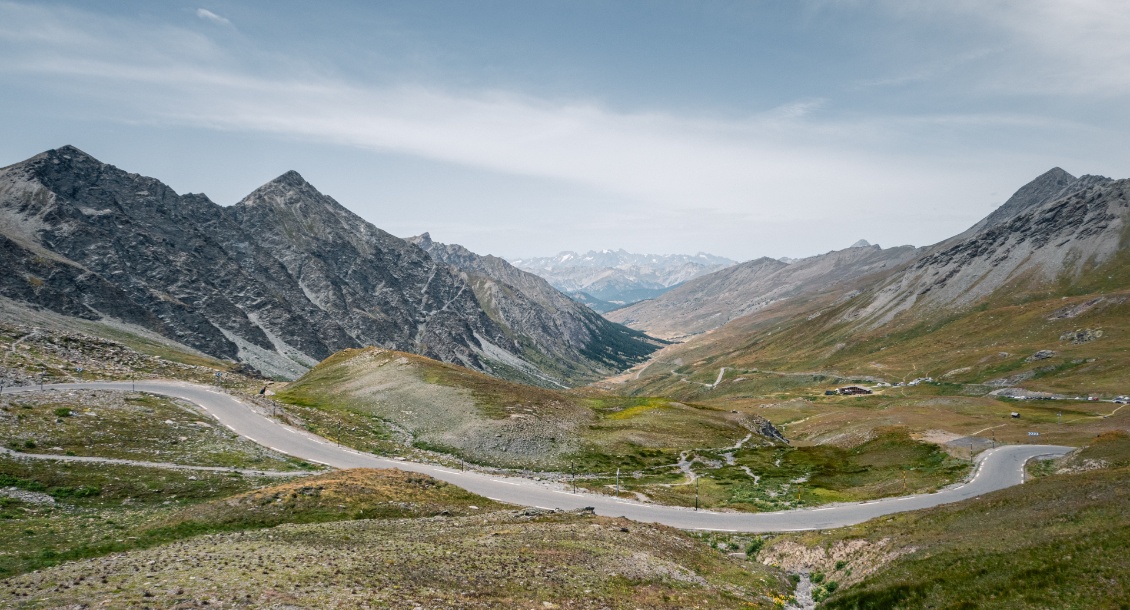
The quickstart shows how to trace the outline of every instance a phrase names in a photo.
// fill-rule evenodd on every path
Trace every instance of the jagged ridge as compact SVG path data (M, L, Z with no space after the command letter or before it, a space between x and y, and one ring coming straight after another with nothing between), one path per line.
M295 172L288 172L256 190L237 205L225 208L198 194L179 195L155 179L127 173L69 146L47 152L0 170L0 255L8 271L0 281L2 295L67 315L95 319L110 317L139 325L213 356L248 362L271 376L297 377L318 361L341 349L372 345L412 352L503 376L519 367L566 385L584 380L528 360L536 340L497 323L483 310L467 277L436 261L419 248L374 227L316 189ZM589 371L610 365L595 357ZM551 337L540 337L541 345L552 352Z

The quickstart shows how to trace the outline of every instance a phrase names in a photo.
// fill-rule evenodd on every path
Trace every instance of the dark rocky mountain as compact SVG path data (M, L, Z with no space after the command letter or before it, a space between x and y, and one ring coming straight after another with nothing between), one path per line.
M968 236L1003 223L1028 210L1043 204L1066 196L1099 182L1110 180L1100 176L1084 176L1078 179L1057 166L1041 175L1019 189L1003 204L959 237Z
M542 362L543 367L557 372L564 377L606 375L627 368L645 358L659 346L642 333L608 321L590 309L558 291L542 278L517 268L505 260L494 256L480 256L459 245L434 242L428 233L407 239L437 260L463 274L490 318L513 337L518 337L525 359Z
M528 360L539 341L496 323L479 303L468 279L413 245L375 228L290 171L260 188L236 205L225 208L199 194L180 195L155 179L132 174L102 163L74 147L63 147L0 170L0 259L7 268L0 285L4 297L68 315L91 319L107 318L147 329L213 356L243 361L269 375L294 377L339 349L371 345L412 352L494 374L554 379L564 385L584 380L576 376L559 376ZM598 357L591 366L598 369L609 365Z
M668 339L682 339L717 328L735 319L788 299L798 299L822 293L833 286L849 282L859 282L874 275L888 273L914 258L918 250L911 246L883 249L879 246L860 242L856 246L787 263L782 261L764 257L721 270L689 281L654 299L641 302L607 313L608 318L657 337Z

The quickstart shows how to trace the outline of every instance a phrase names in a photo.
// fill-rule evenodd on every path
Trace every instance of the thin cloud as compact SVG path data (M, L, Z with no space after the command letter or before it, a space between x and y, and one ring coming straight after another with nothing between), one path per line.
M965 29L988 29L994 40L992 50L994 62L981 78L983 89L1009 94L1019 93L1073 96L1121 96L1130 93L1130 19L1130 12L1124 2L1105 0L956 0L945 2L930 0L875 0L870 4L880 6L891 13L926 23L950 20L950 27ZM975 61L979 57L972 55L967 59Z
M227 27L232 27L232 24L230 20L204 8L197 8L195 14L200 18Z
M831 126L807 122L811 112L824 101L807 99L735 120L714 120L657 112L616 112L592 101L552 101L507 91L459 92L417 85L375 87L323 79L314 76L278 78L259 76L191 36L185 38L183 55L171 36L148 36L116 23L101 23L110 34L81 48L44 42L9 60L3 70L49 75L52 82L74 82L124 118L231 131L257 132L378 151L388 151L501 173L563 181L668 209L695 206L748 211L771 219L847 211L873 205L891 191L908 191L933 179L898 161L877 159L849 148L858 140L852 126ZM41 14L57 30L98 31L99 20L75 15L71 21Z

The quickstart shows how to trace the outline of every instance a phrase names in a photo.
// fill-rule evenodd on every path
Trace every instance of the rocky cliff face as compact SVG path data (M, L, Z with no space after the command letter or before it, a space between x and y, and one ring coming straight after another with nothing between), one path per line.
M685 283L659 297L607 313L608 318L658 337L669 339L683 339L721 326L732 320L788 299L800 299L826 291L831 287L891 272L914 258L917 251L911 246L883 249L876 245L863 245L787 263L769 258L761 258L721 270Z
M436 259L462 274L473 288L477 298L493 321L506 330L509 336L521 337L526 358L532 360L542 359L543 365L566 378L604 376L644 360L658 345L643 334L607 320L553 288L546 280L517 268L501 258L476 254L459 245L435 242L426 234L407 239Z
M71 147L63 147L0 170L0 259L6 268L0 283L2 295L67 315L92 319L113 318L136 324L211 355L247 362L267 374L292 378L339 349L371 345L412 352L504 376L520 368L562 383L576 383L580 378L559 376L530 360L539 345L552 352L554 337L530 337L496 323L480 304L468 277L435 260L417 247L375 228L291 172L261 187L235 206L223 208L202 195L179 195L157 180L121 171ZM608 364L596 357L597 369Z

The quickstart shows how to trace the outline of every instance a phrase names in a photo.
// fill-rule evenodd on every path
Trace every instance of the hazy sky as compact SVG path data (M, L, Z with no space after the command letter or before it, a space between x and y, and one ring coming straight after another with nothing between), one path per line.
M179 192L202 192L226 206L288 169L295 169L322 191L388 232L403 236L429 231L436 240L463 244L475 251L513 257L605 248L661 253L705 251L742 260L764 255L797 257L842 248L861 238L886 246L933 243L973 225L1028 180L1056 165L1070 172L1130 177L1130 12L1122 0L1004 0L552 1L350 2L230 1L0 2L0 166L70 143L120 168L160 178Z

